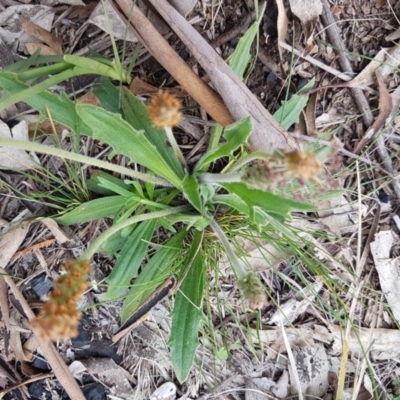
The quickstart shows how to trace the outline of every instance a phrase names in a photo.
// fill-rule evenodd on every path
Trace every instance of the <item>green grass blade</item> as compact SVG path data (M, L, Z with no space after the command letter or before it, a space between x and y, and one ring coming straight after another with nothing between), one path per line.
M183 242L187 234L187 230L183 229L166 242L163 246L159 248L142 270L138 277L125 297L121 318L123 324L129 317L142 303L145 299L149 297L154 290L172 274L171 269L176 265L178 257L184 250L183 247Z
M301 94L301 91L305 91L309 90L313 88L315 82L315 78L313 78L307 84L298 94L293 94L289 101L284 101L282 105L273 115L276 120L286 129L290 128L294 124L299 122L300 115L303 110L306 106L310 95Z
M150 241L153 236L157 223L157 219L150 219L139 224L128 238L119 255L116 263L111 273L106 280L109 285L108 291L104 295L104 299L109 300L114 300L120 298L125 292L131 280L135 277L144 258Z
M91 131L89 127L82 123L76 112L74 102L68 99L65 93L63 92L59 95L52 94L45 91L25 99L23 101L40 112L44 118L48 118L47 111L48 110L53 120L54 120L76 132L88 135ZM0 72L0 87L6 91L11 95L21 92L29 88L29 86L19 81L16 74L8 72Z
M279 214L285 217L291 212L296 211L302 211L307 212L314 211L315 207L311 204L283 198L272 193L256 189L251 189L241 182L235 183L221 183L221 185L231 193L235 194L243 200L250 208L250 212L254 207L258 207L269 213Z
M252 130L252 123L250 118L246 118L232 124L225 128L223 136L226 140L226 142L210 150L200 159L195 168L196 171L202 170L206 169L209 164L214 161L220 158L229 156L242 145L247 145L247 142Z
M93 220L116 215L123 207L126 201L126 197L117 195L119 196L110 196L89 201L80 205L71 211L59 217L53 219L58 223L64 225L69 225L87 222Z
M98 84L92 91L94 95L98 98L102 107L111 112L116 113L121 113L121 95L120 90L111 83L109 79L104 77L99 77L96 81Z
M174 370L178 379L181 383L185 381L191 369L194 359L196 350L199 344L198 336L199 332L199 325L203 315L201 306L206 279L206 265L201 251L199 251L202 240L202 232L195 231L193 240L190 252L186 261L191 265L175 299L174 309L172 313L172 320L171 337L169 343L171 351L171 357Z
M261 9L257 19L256 20L239 41L237 46L231 59L229 64L232 69L241 80L243 81L244 73L252 58L251 49L253 43L259 29L259 26L262 20L264 14L266 3L264 3L264 7Z
M196 179L193 175L186 175L183 181L182 189L185 196L188 200L193 206L196 209L201 213L202 213L204 208L202 202L200 195L199 189L199 185Z

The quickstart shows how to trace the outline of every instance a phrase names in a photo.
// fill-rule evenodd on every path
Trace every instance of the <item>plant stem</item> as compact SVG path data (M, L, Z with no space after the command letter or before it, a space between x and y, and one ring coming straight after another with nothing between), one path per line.
M171 127L164 127L169 142L172 147L182 166L187 170L188 170L187 165L180 148L179 147L177 143L173 133Z
M241 182L241 179L242 173L228 173L224 174L208 173L203 173L198 175L198 181L201 183L216 184L220 183L224 183Z
M36 143L27 141L21 141L13 139L4 138L0 138L0 146L11 147L47 154L74 161L91 165L131 177L140 180L149 182L166 187L172 187L173 185L169 182L161 178L146 174L134 171L130 169L113 164L93 158L70 152L60 149L54 148Z
M24 82L35 79L47 75L51 75L58 74L72 68L72 64L65 62L61 62L52 65L34 68L20 73L18 73L18 79Z
M81 258L83 260L90 260L94 254L101 246L104 242L114 234L120 230L126 227L136 223L151 219L164 217L186 211L192 210L194 208L190 205L184 205L171 208L164 210L134 216L123 221L117 224L112 226L105 231L96 238L90 245L84 253Z
M238 279L239 280L245 277L249 273L238 263L238 258L230 242L218 223L213 219L210 224L211 227L223 246L226 253L234 271Z
M271 156L270 154L263 152L253 152L249 154L248 154L239 160L231 166L228 170L229 172L233 172L238 170L250 162L254 160L262 159L263 160L270 160Z
M36 85L31 87L27 86L27 88L16 93L5 99L0 102L0 111L20 101L23 101L28 98L38 94L46 90L50 87L55 85L65 80L73 77L79 75L71 68L70 68L54 76Z

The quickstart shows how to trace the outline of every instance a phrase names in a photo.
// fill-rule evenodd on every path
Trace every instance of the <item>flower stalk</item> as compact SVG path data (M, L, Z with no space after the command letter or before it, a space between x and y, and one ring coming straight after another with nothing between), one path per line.
M254 271L249 271L246 269L239 263L238 258L229 240L215 219L210 222L211 227L223 246L233 269L237 277L238 286L249 305L250 308L259 309L267 304L267 300L264 286Z

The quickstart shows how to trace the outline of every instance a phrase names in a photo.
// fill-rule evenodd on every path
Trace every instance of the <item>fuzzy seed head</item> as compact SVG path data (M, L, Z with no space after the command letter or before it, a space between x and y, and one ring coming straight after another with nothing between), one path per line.
M159 128L172 127L176 126L179 122L182 116L182 112L179 110L182 108L182 104L180 100L173 95L163 91L159 91L157 95L151 100L147 107L149 117L155 127Z
M78 325L82 314L76 308L76 303L82 295L88 286L87 281L87 276L90 269L90 263L87 261L76 261L67 261L64 266L67 273L53 283L54 289L49 296L49 301L43 305L40 316L30 321L31 326L35 329L42 339L47 339L55 341L77 336L78 332Z
M305 181L310 180L317 180L322 171L322 166L316 155L314 153L305 151L294 151L285 154L285 157L287 165L287 173L292 176Z
M245 276L237 282L238 286L242 293L245 299L248 303L250 308L256 309L260 309L268 303L266 296L265 289L263 285L258 277L255 272L250 272Z

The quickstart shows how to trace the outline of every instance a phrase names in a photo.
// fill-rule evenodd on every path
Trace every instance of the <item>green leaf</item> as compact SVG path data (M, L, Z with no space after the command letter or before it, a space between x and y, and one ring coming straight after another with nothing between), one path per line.
M138 131L122 119L120 115L105 111L104 109L92 105L78 104L76 107L78 114L85 123L90 126L93 132L91 136L112 146L115 152L129 157L130 161L141 164L149 169L158 175L163 177L176 186L180 188L183 175L183 170L181 176L177 175L169 166L167 162L158 151L156 147L148 140L143 131Z
M181 178L183 178L183 170L181 164L172 148L166 144L166 134L164 130L156 128L153 125L147 114L147 109L143 102L140 100L127 89L123 87L122 98L122 107L125 118L137 131L143 130L146 137L157 149L159 153L168 164L175 174Z
M200 249L202 238L201 232L196 232L194 236L188 261L191 265L175 299L174 309L172 313L172 320L171 337L169 343L171 351L171 358L175 373L178 379L181 383L186 380L194 361L195 353L199 343L198 337L199 331L199 325L202 318L202 305L203 295L206 279L206 267L202 253Z
M183 242L187 234L187 230L183 229L174 236L159 248L144 267L127 294L126 294L123 306L121 318L123 324L129 317L142 303L145 299L149 297L158 286L167 279L168 276L172 275L171 269L177 262L178 257L183 251Z
M248 139L252 131L252 124L251 119L252 118L248 117L232 124L225 128L223 136L226 140L226 142L210 150L200 159L195 168L196 171L203 170L212 162L222 157L230 156L237 149L242 145L248 145Z
M129 236L118 256L117 261L112 271L106 280L109 285L108 291L103 295L105 300L115 300L121 297L126 291L132 279L136 277L140 266L144 258L158 221L154 219L141 222Z
M314 206L310 204L287 199L271 193L256 189L248 188L244 183L239 182L235 183L221 183L221 186L228 190L231 193L236 195L244 201L250 207L250 211L256 206L269 213L279 214L285 217L291 212L296 211L310 212L315 210Z
M44 119L48 119L48 110L52 119L69 128L73 131L88 135L91 131L90 128L83 123L77 114L74 102L68 99L65 93L63 92L59 95L52 94L46 91L45 91L23 100L24 102L39 111ZM0 88L4 89L11 95L13 95L29 88L29 86L19 81L16 74L8 72L0 72Z
M192 175L187 174L189 175L186 175L183 181L182 189L184 193L185 196L188 200L193 206L193 207L201 213L203 212L203 206L200 195L199 190L199 185L197 179Z
M98 98L102 107L111 112L116 113L121 113L121 109L120 105L121 101L121 94L119 90L110 81L110 80L104 77L101 77L96 80L98 83L92 91L94 95Z
M112 79L118 80L123 82L130 83L131 79L124 70L117 65L114 61L110 62L110 61L106 59L102 60L97 60L92 58L73 55L68 55L68 54L63 57L66 62L72 64L73 68L77 75L84 74L97 74L109 77Z
M87 222L96 219L117 215L124 206L126 201L126 197L117 195L119 196L110 196L85 202L69 212L53 219L58 223L64 225L69 225Z
M282 106L274 113L274 117L286 130L294 124L299 122L299 118L302 111L306 106L308 101L309 97L308 95L302 95L301 92L309 90L313 88L315 82L315 78L312 78L302 89L298 94L294 94L288 101L283 102Z
M213 203L217 203L224 204L236 210L242 214L247 215L255 223L259 226L263 226L267 223L265 216L258 208L251 209L242 199L237 196L233 194L228 194L226 195L218 195L213 197ZM286 219L280 214L276 214L272 212L268 212L273 218L277 219L282 222Z
M264 14L266 3L264 3L264 6L259 12L258 18L256 20L239 41L237 46L229 63L229 64L232 69L241 80L243 80L244 73L253 56L251 53L251 47L257 34L259 30L259 26Z
M126 183L120 179L110 174L103 171L94 171L91 176L86 182L86 186L88 190L98 194L107 195L105 196L113 195L116 193L112 188L107 186L104 181L107 181L119 186L122 189L129 191L131 190L131 185ZM132 192L129 193L132 194Z

